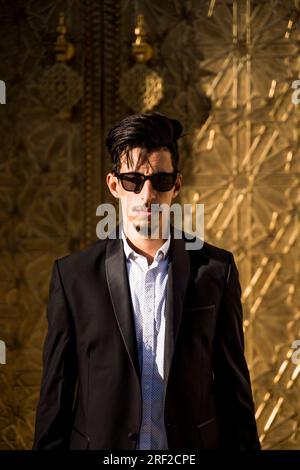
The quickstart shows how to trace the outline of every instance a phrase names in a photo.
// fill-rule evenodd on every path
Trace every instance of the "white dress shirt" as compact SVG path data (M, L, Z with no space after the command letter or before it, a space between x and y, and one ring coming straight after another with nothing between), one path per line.
M141 450L159 450L168 449L164 420L163 400L164 382L164 355L165 321L166 292L168 276L168 253L170 242L170 236L162 246L157 250L152 264L148 266L148 262L146 257L135 252L129 245L122 230L122 237L129 281L138 349L141 374L142 400L143 406L142 420L137 448Z

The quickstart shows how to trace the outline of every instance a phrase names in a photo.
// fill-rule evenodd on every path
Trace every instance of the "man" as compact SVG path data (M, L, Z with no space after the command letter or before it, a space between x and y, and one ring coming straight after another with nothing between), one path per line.
M209 449L217 448L240 449L259 449L249 374L243 351L242 311L238 273L231 253L206 243L199 250L187 250L185 238L175 238L173 226L168 232L164 231L162 213L156 218L156 236L152 237L151 221L157 213L153 208L169 206L180 191L182 178L178 170L178 154L177 141L182 133L182 124L159 113L147 113L127 117L110 130L107 139L107 146L112 158L112 170L107 176L107 183L112 195L122 201L122 224L113 236L100 240L85 250L56 260L53 268L48 309L48 332L44 347L44 368L39 405L37 410L34 449Z

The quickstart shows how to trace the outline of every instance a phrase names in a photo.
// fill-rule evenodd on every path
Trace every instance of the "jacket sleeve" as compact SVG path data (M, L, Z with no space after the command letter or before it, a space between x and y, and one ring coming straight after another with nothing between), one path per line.
M72 412L77 376L77 360L75 342L75 333L70 310L64 292L60 275L58 261L54 262L49 292L49 299L47 309L48 330L44 344L43 353L43 371L39 401L36 414L35 432L33 449L60 449L67 448L72 425Z
M218 420L220 428L220 443L222 448L233 449L260 449L255 418L255 413L249 373L244 353L243 314L241 300L241 289L238 272L232 254L230 253L224 292L218 316L215 341L214 368L214 379Z

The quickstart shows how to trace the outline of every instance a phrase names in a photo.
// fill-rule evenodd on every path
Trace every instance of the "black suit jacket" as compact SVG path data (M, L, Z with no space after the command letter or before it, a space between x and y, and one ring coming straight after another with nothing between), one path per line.
M54 262L47 313L48 331L44 345L42 384L36 418L34 449L135 449L141 422L142 402L138 354L125 258L122 239L107 239L98 241L83 251L71 254ZM164 370L165 381L164 402L164 415L169 449L207 449L212 448L259 449L249 373L244 356L241 293L237 270L231 253L204 242L203 249L186 251L185 239L175 239L172 229L169 259L166 310L166 324Z

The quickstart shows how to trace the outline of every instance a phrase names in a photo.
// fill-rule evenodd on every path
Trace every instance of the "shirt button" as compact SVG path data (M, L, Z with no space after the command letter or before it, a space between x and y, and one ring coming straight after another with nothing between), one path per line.
M149 385L145 385L145 390L149 390Z

